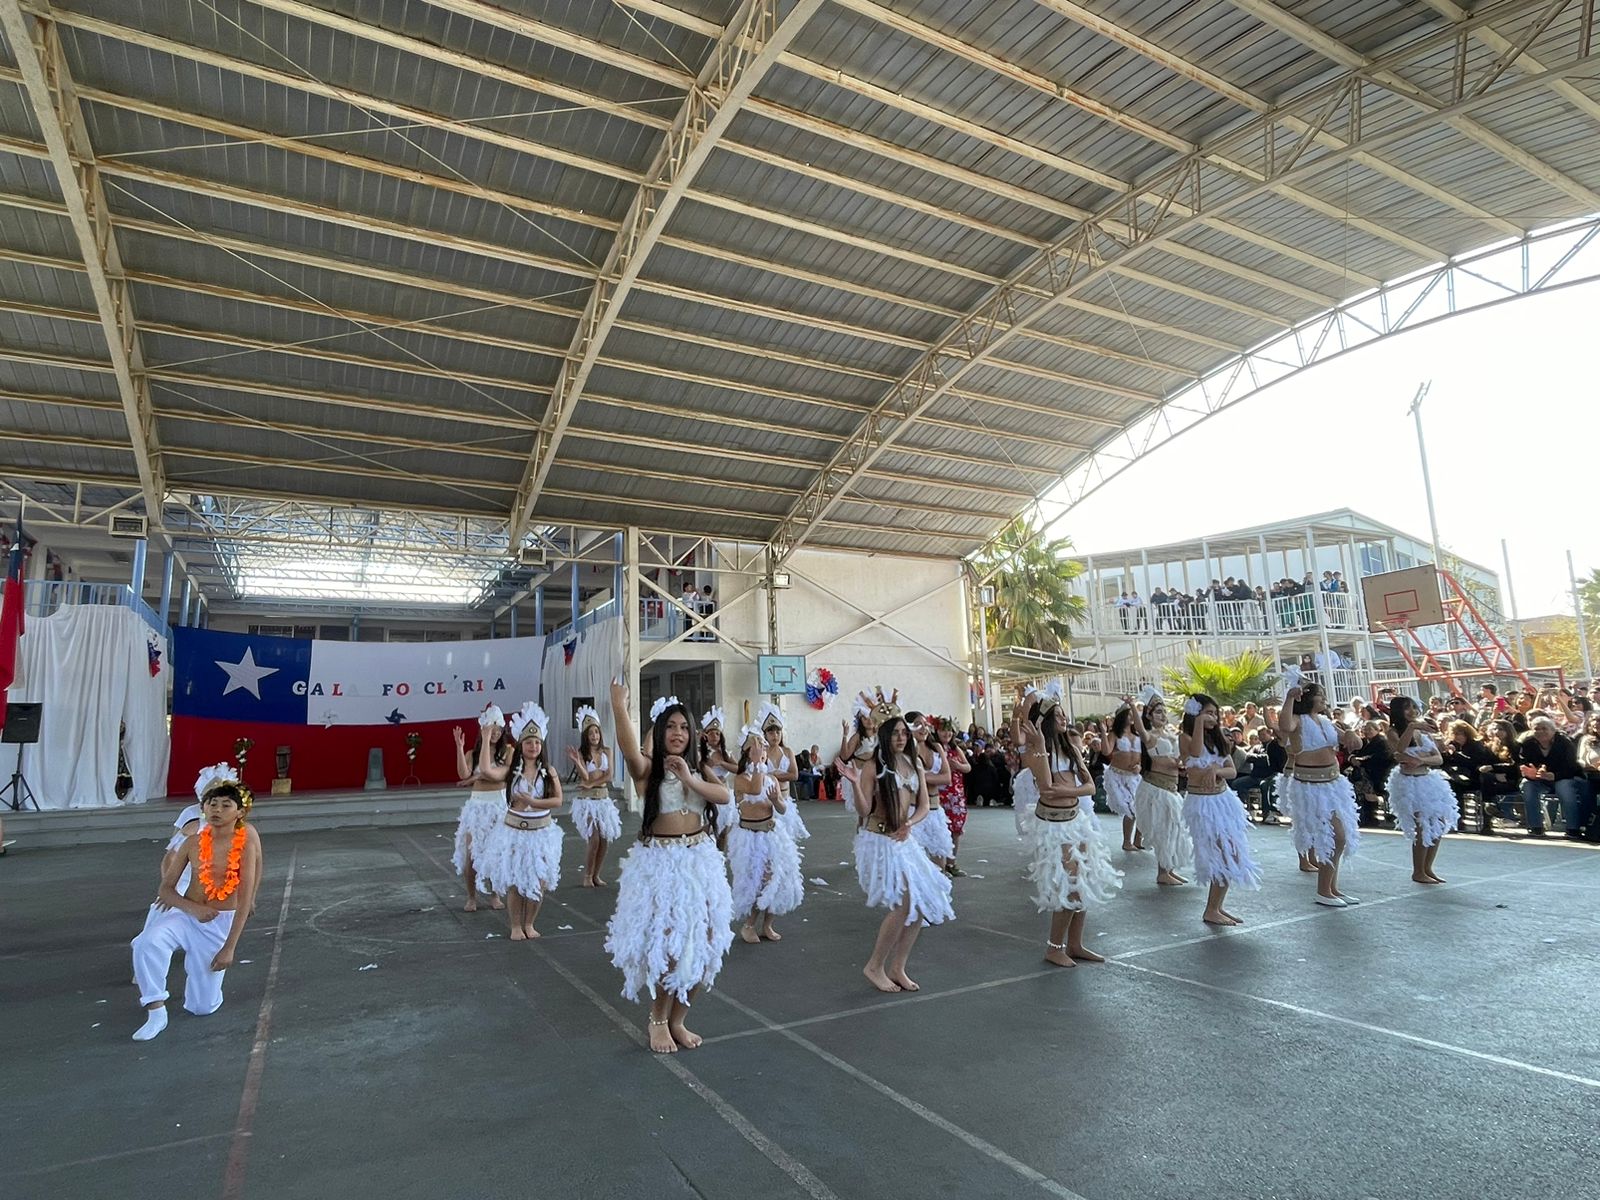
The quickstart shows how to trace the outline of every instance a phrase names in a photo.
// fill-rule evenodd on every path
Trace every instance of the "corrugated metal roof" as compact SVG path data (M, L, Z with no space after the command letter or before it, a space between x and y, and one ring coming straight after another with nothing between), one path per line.
M169 479L184 487L508 515L601 262L734 0L639 4L235 0L72 0L57 16L126 274ZM534 510L537 519L632 523L761 539L928 349L1078 218L1202 144L1341 72L1323 51L1223 0L1098 0L1092 29L1035 0L842 0L813 16L721 136L628 289ZM1452 90L1456 45L1447 40L1397 69L1420 90L1409 97L1363 88L1365 125L1405 119L1417 129L1362 159L1334 156L1350 125L1338 115L1302 161L1328 165L1182 231L1032 318L1034 329L967 373L879 453L815 531L816 542L879 551L960 553L981 543L1019 503L1174 390L1332 301L1523 229L1586 213L1585 189L1600 191L1600 105L1528 91L1448 124L1426 119ZM0 71L0 341L0 472L132 476L127 428L91 290L30 102L10 65ZM1424 0L1284 0L1281 9L1361 56L1383 54L1446 23ZM1532 53L1559 57L1575 35L1576 5L1533 42ZM1263 143L1232 144L1223 156L1259 170ZM1468 38L1468 72L1493 63L1499 51ZM1206 205L1249 186L1217 178ZM1495 138L1541 162L1509 162ZM1138 204L1147 222L1163 202L1154 191Z

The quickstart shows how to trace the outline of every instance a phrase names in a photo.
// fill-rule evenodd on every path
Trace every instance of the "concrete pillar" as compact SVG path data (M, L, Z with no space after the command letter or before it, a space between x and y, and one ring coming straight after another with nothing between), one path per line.
M1339 702L1333 687L1333 674L1331 664L1331 651L1328 634L1326 607L1324 603L1324 595L1314 576L1312 590L1313 606L1326 675L1324 687L1330 706ZM1311 526L1305 528L1307 562L1315 563L1315 534ZM1315 577L1315 571L1313 566L1312 571Z
M571 564L570 585L570 613L572 622L575 623L579 615L580 607L579 565L575 557Z
M142 538L135 541L131 558L130 589L135 600L142 599L145 580L148 546L148 540Z
M182 593L179 611L179 625L185 627L189 626L190 618L190 605L192 589L192 580L186 577L183 583Z
M641 654L640 637L639 574L639 528L631 525L625 530L623 556L624 567L623 592L619 600L623 644L622 651L623 673L634 708L632 717L636 722L642 718L639 707ZM642 797L637 792L630 773L622 770L624 793L630 812L642 812Z
M169 544L164 556L163 578L158 613L161 624L168 625L175 563L175 556Z
M508 609L509 637L515 639L518 635L518 628L517 609L515 603Z
M544 587L542 583L534 588L534 617L536 628L536 634L543 635L545 631L544 604Z

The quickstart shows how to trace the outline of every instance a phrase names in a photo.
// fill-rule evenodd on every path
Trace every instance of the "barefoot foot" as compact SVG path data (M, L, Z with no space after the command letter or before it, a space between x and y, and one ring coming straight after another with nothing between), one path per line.
M757 944L760 939L755 928L752 924L747 923L741 927L739 936L742 941L749 944Z
M509 933L509 940L514 941L522 941L527 939L527 935L525 931L522 927L513 927Z
M891 981L904 991L913 992L920 990L919 985L909 978L902 969L902 971L890 973L889 977Z
M701 1037L688 1030L683 1023L680 1021L669 1023L669 1030L671 1038L680 1046L685 1049L693 1049L699 1047L702 1043Z
M472 913L478 911L478 903L475 895L469 897L463 908L463 912Z
M1442 884L1447 882L1443 877L1430 873L1429 876L1429 882L1436 884Z
M586 875L582 877L581 883L581 887L588 889L596 886L592 879Z
M1080 961L1094 963L1102 963L1106 961L1104 957L1080 945L1074 946L1068 946L1068 953L1071 958Z
M1203 915L1202 919L1204 923L1216 926L1226 926L1234 923L1223 913L1220 910L1216 911L1207 910Z
M1061 967L1072 967L1076 965L1064 945L1058 945L1047 942L1047 950L1044 957L1045 961Z
M1227 918L1233 925L1242 925L1244 922L1236 915L1224 910L1220 910L1223 916Z
M781 941L782 937L769 922L761 931L760 935L763 939L775 942Z
M870 968L863 968L863 974L878 992L895 993L902 990L899 985L893 982L881 968L875 971Z
M1157 881L1158 885L1163 886L1180 886L1186 884L1188 880L1173 871L1158 872Z
M542 936L532 925L526 925L522 927L524 935L528 939L536 939Z
M651 1018L648 1022L648 1030L649 1046L652 1052L660 1054L677 1052L678 1045L669 1030L667 1021L658 1022Z
M498 911L503 911L505 906L501 899L497 896L491 896L489 906L491 910Z

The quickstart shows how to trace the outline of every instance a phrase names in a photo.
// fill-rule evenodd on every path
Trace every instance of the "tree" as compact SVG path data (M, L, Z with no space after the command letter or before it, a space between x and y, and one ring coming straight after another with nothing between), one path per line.
M1071 583L1083 573L1083 564L1071 558L1072 542L1066 536L1046 541L1032 523L1021 516L1006 527L972 565L981 584L994 587L994 603L984 611L984 635L990 648L1019 647L1064 652L1071 646L1072 625L1087 618L1087 600L1070 592Z
M1577 586L1579 600L1586 619L1585 624L1590 629L1600 625L1600 569L1595 569L1585 578L1580 580Z
M1274 662L1267 654L1249 650L1227 658L1218 658L1201 654L1189 654L1182 669L1171 667L1163 668L1163 683L1166 694L1173 696L1202 693L1211 697L1221 706L1239 707L1248 702L1265 703L1274 696Z
M1527 665L1542 668L1560 667L1571 675L1581 674L1583 667L1582 650L1575 617L1558 616L1548 620L1548 624L1538 632L1525 633L1525 639L1529 652L1530 661ZM1600 648L1600 621L1586 621L1586 626L1592 658Z

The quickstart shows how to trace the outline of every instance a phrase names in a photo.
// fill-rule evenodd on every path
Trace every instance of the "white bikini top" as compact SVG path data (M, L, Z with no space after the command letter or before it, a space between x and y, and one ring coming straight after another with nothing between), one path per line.
M1320 714L1306 714L1301 717L1300 728L1300 748L1302 752L1336 748L1339 741L1339 734L1331 720Z
M1409 757L1420 757L1432 754L1437 752L1437 745L1426 733L1420 734L1420 743L1407 748L1405 752Z
M789 756L785 753L781 760L773 770L780 774L785 772L789 769L790 763Z
M1071 757L1056 751L1050 755L1050 766L1052 774L1057 774L1069 776L1076 782L1083 782L1077 772L1077 769Z
M1139 752L1142 748L1142 743L1140 738L1127 735L1123 735L1118 738L1115 744L1115 750L1119 752Z
M941 774L944 762L943 756L940 752L934 751L932 764L929 770L929 774Z
M1163 733L1153 736L1150 747L1150 752L1153 757L1162 758L1176 758L1178 753L1178 739L1170 733Z
M705 815L706 802L699 794L686 787L683 782L674 776L669 775L662 780L658 791L659 803L658 814L663 816L683 812L689 812L702 817Z
M709 765L709 769L713 776L720 782L725 782L731 772L725 767L714 763Z
M739 804L771 803L771 793L779 791L779 782L768 770L768 764L763 763L753 767L749 774L761 778L763 782L761 789L757 793L741 795L735 793L735 797Z
M528 776L519 776L513 785L511 791L511 796L523 795L538 799L543 799L546 793L545 777L541 771L530 784Z
M1186 768L1206 768L1220 766L1229 760L1223 756L1208 751L1198 756L1191 756L1186 759L1184 764Z
M597 770L609 772L610 768L607 754L602 752L597 763L589 763L586 759L584 768L587 772Z

